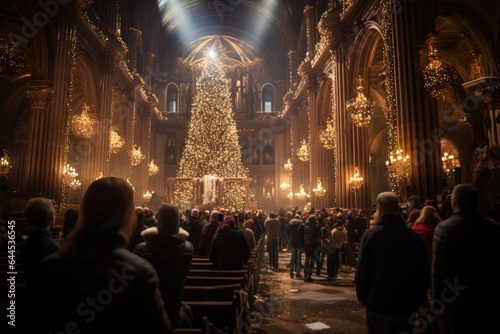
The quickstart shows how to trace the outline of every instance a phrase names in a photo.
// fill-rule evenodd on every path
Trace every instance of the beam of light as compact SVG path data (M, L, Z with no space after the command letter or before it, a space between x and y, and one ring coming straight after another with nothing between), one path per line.
M159 9L162 14L162 22L165 27L167 31L177 32L180 37L188 33L194 29L193 20L189 13L189 2L184 1L180 0L158 0L158 5Z
M258 9L259 14L254 23L253 35L258 38L262 38L265 36L262 36L265 31L269 30L269 26L276 20L275 15L278 11L279 1L277 0L260 0L255 5Z

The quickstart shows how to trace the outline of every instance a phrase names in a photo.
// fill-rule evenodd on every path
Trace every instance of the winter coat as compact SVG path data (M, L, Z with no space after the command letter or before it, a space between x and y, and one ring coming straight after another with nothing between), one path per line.
M46 257L60 250L61 248L59 244L51 237L50 231L46 230L35 229L31 233L29 237L25 240L21 247L20 254L20 261L23 268L26 272L29 278L39 262Z
M207 225L203 226L200 239L199 246L200 255L207 255L209 254L212 241L217 229L219 226L219 221L216 219L210 221Z
M409 316L418 310L425 298L427 290L430 286L430 272L425 249L422 239L412 230L408 228L402 217L398 215L383 216L374 228L366 231L360 245L357 268L355 275L357 298L368 310L382 315L393 316Z
M187 224L186 224L184 229L189 233L189 237L188 235L187 240L188 241L193 245L194 249L194 254L200 254L199 245L201 238L202 229L203 229L202 221L200 218L191 216L188 220Z
M239 223L239 225L238 227L240 231L242 231L246 239L248 246L251 252L254 249L255 245L255 239L254 234L252 230L244 226L243 223Z
M279 220L275 218L268 218L265 222L265 228L267 232L267 236L268 240L278 240L280 235L280 228L281 224Z
M134 251L134 253L150 262L155 269L159 277L160 289L167 313L174 327L178 327L187 322L189 317L181 308L181 303L185 284L191 263L194 249L191 243L187 241L184 235L159 235L157 227L153 227L141 232L145 242L138 244Z
M22 331L35 333L64 332L70 325L75 333L77 329L83 333L109 333L111 328L115 333L173 333L160 293L157 273L149 262L125 249L125 240L122 234L111 230L85 228L82 232L81 242L74 254L65 255L60 251L44 259L37 268L37 279L33 289L35 293L30 296L30 306L32 310L30 322L37 329Z
M332 245L331 232L331 228L326 225L321 228L321 253L323 254L327 254L332 252L333 250Z
M424 243L426 250L428 258L428 262L430 266L432 262L432 244L434 232L435 229L437 224L432 222L424 222L426 221L419 223L412 226L412 228L422 239Z
M303 227L303 223L301 219L295 218L290 220L288 224L287 231L289 237L290 247L297 248L302 248L303 246L303 242L304 238L303 233L304 232ZM300 228L302 225L302 229ZM302 230L302 235L301 233Z
M334 243L334 247L336 248L340 248L344 243L348 241L348 237L347 233L344 228L344 226L338 226L333 229L331 233L332 241Z
M319 239L321 235L320 228L315 224L307 223L303 225L304 245L319 245Z
M483 217L477 212L466 212L458 211L453 213L451 217L439 223L434 231L433 244L432 278L434 298L441 300L444 294L448 299L444 314L456 315L456 321L468 327L464 331L474 328L473 332L488 332L493 328L497 328L497 318L500 311L500 304L496 302L486 304L487 300L494 301L500 300L500 287L498 283L498 276L492 268L496 266L500 257L500 248L498 244L500 233L500 224L490 219Z
M236 228L232 227L231 228L216 234L213 239L209 257L211 262L217 265L218 270L239 270L243 269L244 265L248 260L250 256L250 251L245 237L242 231L236 230Z

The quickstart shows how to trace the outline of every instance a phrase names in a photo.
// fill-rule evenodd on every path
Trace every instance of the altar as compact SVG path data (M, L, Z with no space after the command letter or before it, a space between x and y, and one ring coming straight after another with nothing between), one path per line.
M191 209L195 207L205 210L209 210L223 207L230 210L250 210L253 206L249 199L249 186L252 181L250 178L220 178L213 176L206 176L202 178L167 178L167 188L168 200L175 205L181 210Z

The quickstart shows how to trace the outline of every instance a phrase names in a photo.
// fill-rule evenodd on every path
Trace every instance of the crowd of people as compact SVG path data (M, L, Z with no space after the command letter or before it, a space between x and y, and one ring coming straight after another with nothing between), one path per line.
M280 209L275 212L238 212L222 209L206 211L195 208L182 212L174 205L163 203L155 214L146 207L134 207L132 187L120 178L107 177L95 181L88 188L78 211L67 210L64 221L62 245L52 239L50 232L55 222L54 201L44 198L34 198L27 203L23 214L32 227L31 235L23 242L20 257L27 280L27 302L23 306L26 317L22 323L29 331L36 325L36 332L109 332L110 325L116 332L170 333L175 328L189 328L194 323L189 307L181 300L192 258L206 255L219 270L239 270L244 268L252 250L260 238L266 238L270 269L279 269L279 252L285 250L290 251L289 270L291 278L303 278L304 282L313 282L313 273L319 276L326 261L327 280L333 281L338 276L343 253L345 265L356 267L355 281L358 299L366 308L368 333L412 333L414 327L439 333L454 333L491 324L499 306L483 308L485 297L500 297L495 275L488 275L488 268L496 263L500 254L495 242L500 234L500 224L479 215L475 209L479 199L478 191L469 185L457 185L449 199L449 207L430 201L422 205L417 197L411 197L406 213L402 210L397 196L389 191L377 196L377 209L369 221L362 211L318 210L308 207L302 213L298 208L288 211Z

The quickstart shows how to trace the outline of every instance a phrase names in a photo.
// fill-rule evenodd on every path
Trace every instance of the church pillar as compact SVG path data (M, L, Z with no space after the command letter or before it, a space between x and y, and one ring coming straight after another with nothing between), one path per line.
M415 3L409 0L404 0L399 4L401 9L397 11L393 7L394 17L394 37L396 110L397 114L399 131L398 132L399 142L405 154L410 156L411 170L410 183L411 189L409 194L403 188L401 194L404 199L413 193L425 198L436 198L437 194L441 193L442 177L441 165L438 114L433 107L429 97L424 95L423 84L420 73L419 49L417 23Z

